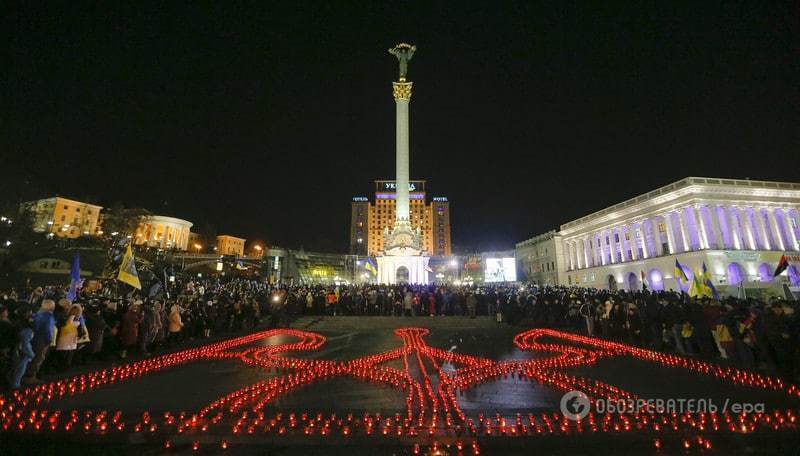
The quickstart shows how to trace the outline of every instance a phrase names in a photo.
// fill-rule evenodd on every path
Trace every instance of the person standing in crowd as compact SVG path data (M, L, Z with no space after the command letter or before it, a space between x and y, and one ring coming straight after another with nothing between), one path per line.
M181 313L181 309L179 305L176 304L171 307L169 317L169 333L167 339L169 345L174 346L178 342L180 337L180 333L184 325L182 321Z
M127 357L128 352L136 346L139 339L139 335L140 325L143 319L143 317L140 311L141 301L136 301L131 304L123 316L120 330L122 350L120 355L123 359Z
M19 389L21 386L21 381L30 362L34 359L35 355L32 344L34 335L32 314L29 307L24 306L17 309L16 315L17 315L13 328L15 332L15 344L11 352L11 358L10 369L7 375L8 384L11 389Z
M34 335L32 341L32 347L34 351L34 358L28 365L24 380L25 384L36 384L41 383L37 376L45 360L50 347L54 340L55 328L55 318L53 314L55 307L55 302L51 299L43 299L40 305L40 308L33 320L33 327Z
M108 326L102 316L101 309L96 305L86 307L85 317L86 325L90 341L88 349L88 356L95 361L102 353L105 333L108 328Z
M466 298L466 304L468 312L469 318L473 319L476 318L477 298L473 292L469 292Z
M10 355L16 343L16 336L13 323L9 319L9 309L4 305L0 304L0 372L5 372L9 369Z
M68 311L67 315L60 320L57 324L57 335L55 348L58 370L62 373L71 367L73 358L78 346L78 340L81 336L78 331L81 326L80 321L82 310L81 306L77 304L73 304ZM85 332L85 327L81 329Z

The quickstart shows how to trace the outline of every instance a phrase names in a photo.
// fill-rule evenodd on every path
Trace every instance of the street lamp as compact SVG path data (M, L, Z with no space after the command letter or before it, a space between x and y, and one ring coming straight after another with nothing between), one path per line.
M263 249L260 245L256 245L253 247L257 252L256 256L259 257L260 257Z
M200 250L202 246L198 243L195 243L193 246L196 250L199 255L200 251Z

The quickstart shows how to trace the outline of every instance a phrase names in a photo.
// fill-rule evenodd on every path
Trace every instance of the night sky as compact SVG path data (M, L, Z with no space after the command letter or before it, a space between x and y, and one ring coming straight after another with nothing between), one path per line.
M170 5L117 7L114 2L37 9L33 6L4 6L0 110L0 200L14 200L59 194L107 205L116 202L216 226L219 232L294 248L346 252L348 245L350 199L375 192L372 180L394 176L394 108L390 81L397 76L397 61L386 49L403 40L419 47L408 68L414 87L411 110L411 178L428 180L429 196L447 196L451 200L453 241L457 250L501 249L560 224L689 175L800 181L800 14L795 2L771 6L756 2L586 2L509 3L352 1L291 4L259 9L229 7L226 1L206 8Z

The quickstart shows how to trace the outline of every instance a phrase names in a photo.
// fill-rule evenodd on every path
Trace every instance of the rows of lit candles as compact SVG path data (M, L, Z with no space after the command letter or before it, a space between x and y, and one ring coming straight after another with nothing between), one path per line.
M478 415L477 419L467 418L458 405L458 395L480 383L510 376L533 381L564 391L577 390L585 392L592 402L601 397L612 400L629 399L637 397L615 386L565 373L564 368L591 364L604 357L628 356L669 367L686 369L737 384L769 390L783 391L792 396L800 395L797 388L776 378L592 338L546 329L535 329L521 333L514 338L515 345L522 350L550 353L549 357L499 362L475 356L454 353L428 346L423 339L430 331L422 328L402 328L394 332L404 342L401 348L348 361L293 358L287 354L319 350L327 340L319 334L291 329L271 330L69 378L13 392L10 397L0 397L0 428L5 431L112 433L132 432L167 437L165 447L170 445L170 434L205 433L217 426L228 427L233 435L259 434L317 436L389 436L474 438L488 436L578 435L585 433L617 433L637 431L679 435L685 447L709 448L711 444L704 434L722 432L747 433L766 430L796 429L796 417L792 410L738 415L654 413L589 415L582 421L571 421L556 413L510 417ZM99 387L133 379L164 369L199 360L236 358L247 365L282 373L232 392L212 402L195 413L163 413L157 421L149 411L135 420L124 421L121 411L48 411L42 407L58 398L89 392ZM286 414L279 412L268 416L264 410L279 398L311 384L335 377L347 377L388 386L405 392L406 411L392 416L366 413L362 416L329 414L307 411ZM273 345L251 346L274 336L291 336L295 342ZM448 374L440 370L441 361L458 365L454 373ZM403 370L382 365L395 359L402 359ZM543 343L540 339L556 339L567 343ZM660 448L662 440L658 437L653 444Z

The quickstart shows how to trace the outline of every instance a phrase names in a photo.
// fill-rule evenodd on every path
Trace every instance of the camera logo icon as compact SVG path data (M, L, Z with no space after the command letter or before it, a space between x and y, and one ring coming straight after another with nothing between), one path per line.
M563 415L567 418L574 421L582 420L590 413L591 405L588 396L584 393L580 391L570 391L562 396L560 403L560 408Z

